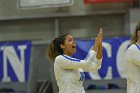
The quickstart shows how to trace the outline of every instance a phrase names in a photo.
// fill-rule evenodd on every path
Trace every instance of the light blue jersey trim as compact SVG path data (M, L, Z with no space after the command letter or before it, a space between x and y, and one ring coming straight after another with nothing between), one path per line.
M90 52L84 60L87 60L91 53Z
M69 60L73 61L80 62L80 59L77 59L70 57L63 55L62 56Z
M135 44L139 50L140 52L140 46L136 44Z

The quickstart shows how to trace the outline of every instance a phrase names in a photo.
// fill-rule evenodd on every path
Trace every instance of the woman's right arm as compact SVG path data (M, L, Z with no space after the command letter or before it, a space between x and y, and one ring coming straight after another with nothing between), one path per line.
M83 68L88 69L86 68L90 67L91 63L95 60L96 54L97 53L93 50L91 50L87 56L85 60L81 60L70 57L63 55L57 56L55 60L55 65L59 65L61 67L65 69L74 69Z

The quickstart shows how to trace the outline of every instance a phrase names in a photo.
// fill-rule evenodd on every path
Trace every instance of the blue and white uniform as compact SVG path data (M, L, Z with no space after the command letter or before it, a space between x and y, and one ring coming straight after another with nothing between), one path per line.
M136 44L133 44L127 49L126 54L126 61L127 59L126 66L126 70L127 84L127 93L140 93L140 45Z
M83 87L83 83L85 76L83 72L84 71L97 70L101 68L102 59L96 59L96 55L97 53L93 50L91 50L85 59L86 60L82 60L76 59L66 55L60 55L55 58L54 67L55 79L56 77L57 84L59 88L59 93L85 93L85 91Z

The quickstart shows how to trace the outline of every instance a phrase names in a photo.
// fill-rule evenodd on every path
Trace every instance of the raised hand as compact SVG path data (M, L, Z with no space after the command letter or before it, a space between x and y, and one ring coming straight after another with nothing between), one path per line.
M97 52L99 44L99 39L98 35L95 39L95 42L93 48L92 46L92 50L96 51Z
M101 28L99 33L98 36L99 40L98 45L98 49L96 57L97 59L101 59L102 57L102 35L103 29Z
M100 53L102 51L102 35L103 29L101 28L96 38L95 37L95 42L93 48L92 49L97 52L99 49ZM100 51L100 50L101 50L101 51Z
M103 40L102 36L103 30L101 27L99 34L98 35L99 41L99 45L98 43L99 47L102 47L102 38Z

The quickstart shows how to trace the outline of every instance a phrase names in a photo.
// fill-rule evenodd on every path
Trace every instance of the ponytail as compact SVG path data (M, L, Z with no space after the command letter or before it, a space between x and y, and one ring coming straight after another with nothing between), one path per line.
M47 52L47 58L50 60L54 60L55 56L56 58L54 51L54 40L48 45Z

